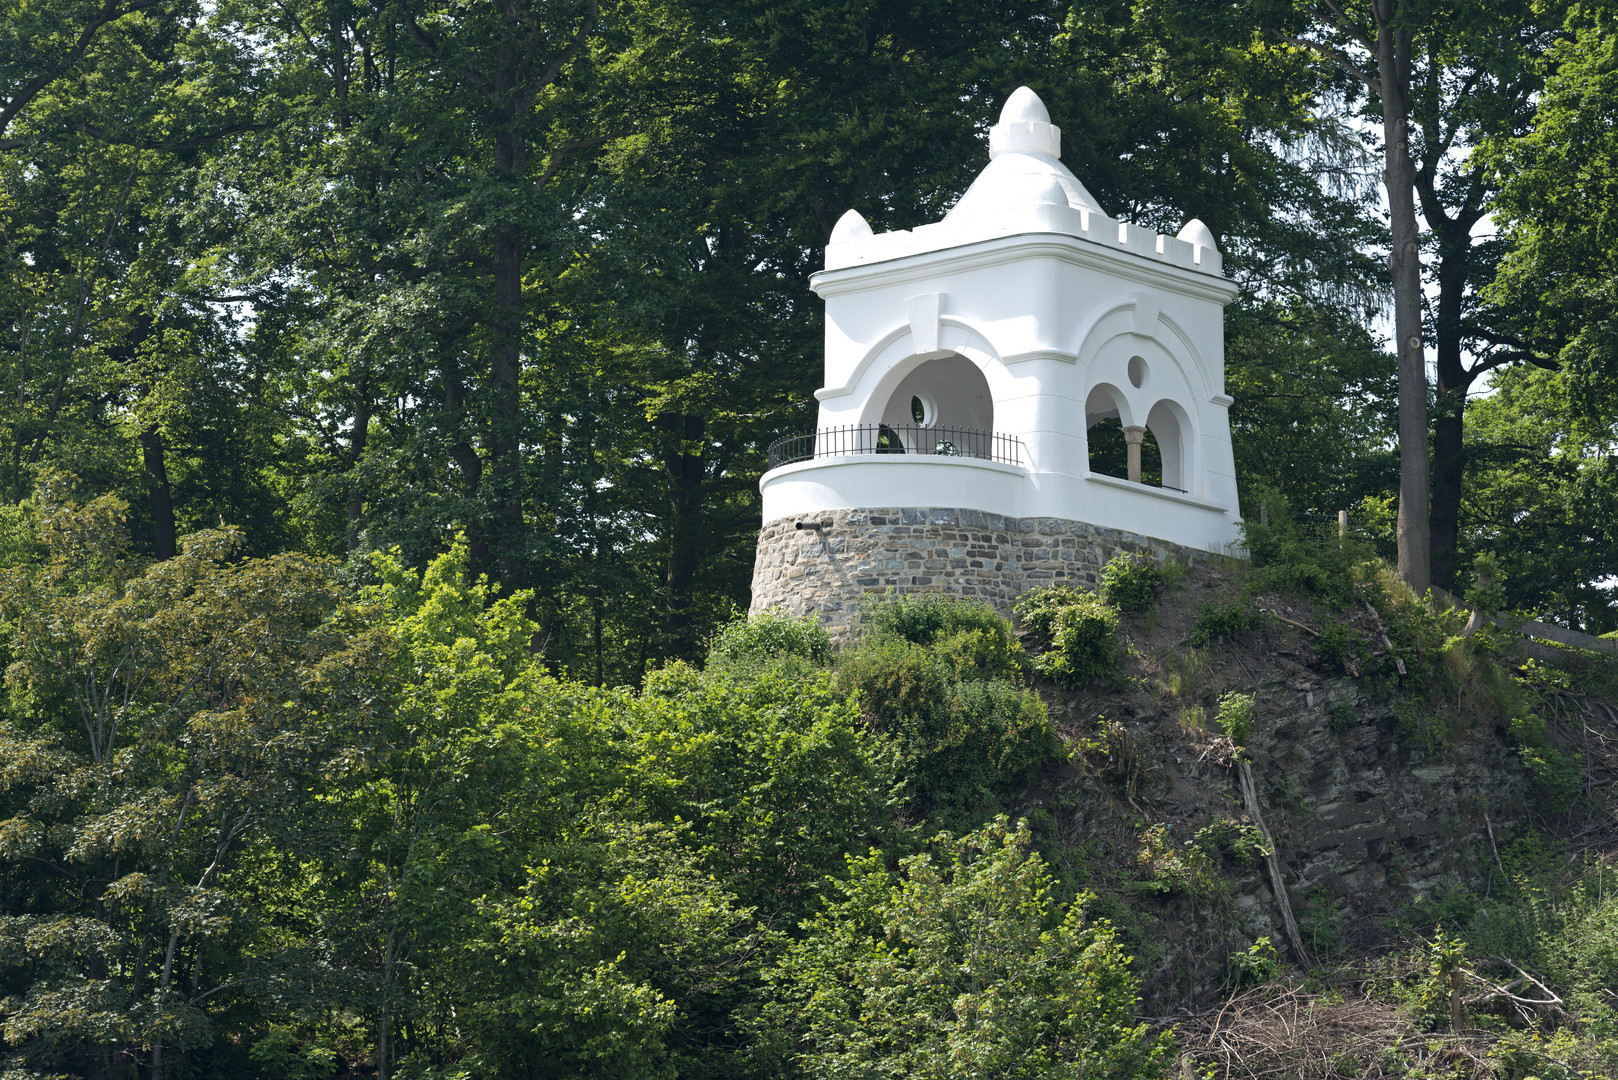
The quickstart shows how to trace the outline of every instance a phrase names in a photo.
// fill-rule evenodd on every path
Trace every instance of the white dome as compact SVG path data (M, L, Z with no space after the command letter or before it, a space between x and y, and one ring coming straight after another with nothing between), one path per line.
M829 240L830 244L838 244L874 235L868 223L857 210L849 209L839 219L835 225Z
M1193 218L1181 229L1176 238L1199 247L1205 247L1211 250L1218 251L1215 239L1210 229L1199 219Z
M955 226L1003 221L1007 212L1026 207L1061 204L1098 214L1103 212L1075 175L1060 160L1060 129L1049 123L1049 113L1037 94L1024 85L1014 92L1003 107L999 122L990 130L990 162L944 219Z
M1036 93L1026 86L1021 86L1007 100L1000 115L1000 124L1024 122L1050 123L1050 117L1047 109Z

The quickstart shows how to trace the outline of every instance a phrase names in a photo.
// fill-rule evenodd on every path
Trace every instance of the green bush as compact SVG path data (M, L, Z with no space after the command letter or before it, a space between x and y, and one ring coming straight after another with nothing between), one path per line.
M926 1077L932 1080L1026 1079L1081 1076L1089 1080L1141 1080L1166 1076L1176 1049L1171 1036L1137 1020L1136 987L1129 958L1108 922L1087 915L1088 895L1069 906L1057 901L1055 880L1033 849L1026 823L1014 829L1003 818L959 838L942 833L925 852L891 863L881 850L851 861L848 875L829 884L826 910L804 926L803 937L788 947L772 977L776 990L759 1021L756 1034L767 1047L780 1045L810 1080L851 1077Z
M908 786L920 811L947 815L993 803L1008 785L1026 778L1044 762L1060 755L1062 749L1040 697L1020 687L1020 662L1003 619L993 633L980 628L961 629L927 646L892 634L868 638L839 656L836 671L844 691L857 692L868 726L893 740L903 755Z
M1509 728L1517 747L1518 758L1534 782L1536 793L1546 813L1559 814L1568 809L1582 790L1582 770L1578 759L1562 752L1550 743L1545 721L1532 713L1510 720Z
M1042 675L1063 687L1080 688L1116 674L1120 667L1121 653L1118 637L1119 617L1117 610L1092 593L1073 589L1064 584L1034 590L1024 594L1016 604L1017 613L1035 636L1042 650L1033 661L1035 669Z
M1465 966L1466 943L1445 934L1441 927L1428 949L1427 963L1428 975L1418 984L1415 1005L1415 1021L1426 1031L1443 1031L1453 1027L1454 998L1458 995L1458 974Z
M1249 822L1240 822L1230 819L1218 819L1197 831L1193 838L1194 842L1210 855L1219 854L1229 858L1238 865L1246 866L1253 865L1270 854L1270 850L1257 826Z
M1233 981L1239 985L1257 985L1267 983L1279 977L1282 971L1278 953L1268 936L1261 936L1247 950L1233 954L1229 961Z
M924 646L965 631L978 631L991 637L1000 636L1012 642L1011 631L1006 619L984 601L948 595L906 594L890 590L882 596L866 600L860 609L860 621L868 637L893 636Z
M964 629L939 638L933 646L935 654L949 669L953 677L965 681L983 681L1002 680L1020 685L1026 660L1020 645L1011 634L1009 625L1003 621L994 630Z
M784 656L797 656L823 666L830 658L830 637L824 626L815 615L795 617L779 609L769 609L750 618L737 619L719 629L710 642L709 658L724 663L763 661Z
M1244 747L1249 740L1253 731L1255 719L1255 699L1253 695L1236 692L1228 692L1219 699L1219 711L1216 722L1238 747Z
M1245 596L1221 603L1207 603L1200 606L1187 639L1192 646L1207 646L1222 640L1239 641L1268 626L1271 620L1268 615L1260 611Z
M1339 539L1334 525L1315 535L1295 521L1286 499L1274 490L1254 489L1248 496L1266 503L1269 523L1260 523L1255 514L1242 522L1243 541L1255 569L1251 585L1257 590L1283 592L1315 599L1331 610L1342 610L1358 600L1356 567L1375 558L1374 546L1355 534Z
M1342 622L1329 622L1321 627L1315 646L1317 654L1322 662L1337 668L1346 670L1350 663L1357 661L1366 651L1363 635L1349 624Z
M902 638L890 637L867 641L839 656L837 667L838 679L846 690L858 690L866 717L875 729L891 736L917 736L938 727L947 706L951 680L948 666L928 648Z
M1121 611L1142 612L1150 610L1156 602L1157 590L1163 578L1162 572L1154 560L1140 555L1121 553L1110 560L1103 569L1100 596Z

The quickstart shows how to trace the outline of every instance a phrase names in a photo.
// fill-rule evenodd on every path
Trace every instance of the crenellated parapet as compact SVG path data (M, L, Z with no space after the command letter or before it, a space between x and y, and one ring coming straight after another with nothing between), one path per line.
M1054 565L1090 565L1118 536L1131 545L1208 553L1226 552L1239 537L1237 491L1224 381L1223 310L1236 296L1210 229L1194 218L1173 237L1110 217L1061 158L1061 132L1031 89L1014 92L989 134L989 161L943 220L909 230L875 234L855 209L838 221L811 287L826 302L824 374L816 427L781 441L761 482L766 528L755 571L754 604L821 610L829 617L869 589L937 589L1004 603L1046 570L1029 561L1037 550L1070 551ZM1065 522L1063 547L1026 548L1028 537L974 541L994 558L938 554L959 545L904 531L916 506L1010 521ZM870 563L807 563L795 556L806 539L782 533L781 521L805 521L832 513L823 539ZM902 508L897 524L855 521L871 507ZM920 544L931 554L906 554L898 549Z

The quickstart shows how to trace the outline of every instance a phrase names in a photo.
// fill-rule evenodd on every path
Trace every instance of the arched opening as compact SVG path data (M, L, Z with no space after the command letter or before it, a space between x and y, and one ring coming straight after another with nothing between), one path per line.
M900 381L889 397L879 420L883 430L902 444L903 452L987 458L991 456L994 407L988 381L976 364L961 354L950 354L923 362Z
M1192 487L1188 436L1189 426L1179 408L1168 400L1161 400L1154 405L1147 417L1147 438L1153 438L1160 458L1159 486L1189 494Z
M1086 403L1087 441L1089 468L1093 473L1134 481L1153 486L1163 486L1164 460L1159 441L1150 425L1143 429L1134 429L1139 438L1139 475L1131 476L1130 462L1129 429L1122 423L1122 411L1109 388L1099 385L1091 393Z
M1088 430L1090 472L1128 480L1128 450L1127 441L1121 421L1116 417L1109 417L1099 421ZM1168 486L1163 481L1163 467L1159 444L1149 427L1143 434L1141 446L1141 483L1153 486Z

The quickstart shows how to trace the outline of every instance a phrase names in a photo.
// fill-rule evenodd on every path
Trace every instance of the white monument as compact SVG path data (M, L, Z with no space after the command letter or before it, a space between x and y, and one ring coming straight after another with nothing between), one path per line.
M1011 95L989 137L989 163L942 222L877 235L854 209L838 222L812 287L826 303L825 371L816 433L776 444L761 484L766 539L772 523L791 520L815 531L814 515L874 508L962 508L1010 519L1048 518L1089 524L1194 551L1222 552L1237 539L1238 500L1224 386L1223 310L1236 296L1208 227L1193 218L1175 238L1109 218L1061 159L1060 134L1037 95L1025 86ZM1093 470L1089 430L1110 417L1121 423L1128 450L1126 478ZM1159 448L1161 483L1143 483L1139 449L1148 430ZM753 606L761 603L760 576L771 553L761 546ZM778 586L761 590L772 603L785 598Z

